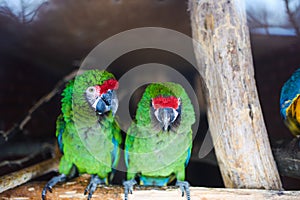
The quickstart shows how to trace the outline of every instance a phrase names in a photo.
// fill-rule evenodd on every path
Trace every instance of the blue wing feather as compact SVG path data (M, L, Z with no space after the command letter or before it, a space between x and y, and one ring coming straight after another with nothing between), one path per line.
M191 147L189 147L187 153L188 151L188 154L185 162L185 166L186 168L188 164L191 156Z
M63 146L62 135L63 131L60 131L60 132L57 138L58 146L61 153L64 154L63 151Z
M129 151L133 142L134 139L135 138L130 135L127 135L125 144L125 148L124 159L126 167L129 168Z
M63 143L62 136L65 130L65 128L66 124L62 115L59 115L56 122L56 135L59 149L62 154L63 154Z
M300 68L296 70L289 79L289 80L286 81L281 90L280 99L280 112L283 118L286 119L286 111L287 109L300 94Z
M114 146L112 153L111 151L112 161L112 168L113 170L117 167L119 155L119 144L117 140L113 137L112 140L112 142Z

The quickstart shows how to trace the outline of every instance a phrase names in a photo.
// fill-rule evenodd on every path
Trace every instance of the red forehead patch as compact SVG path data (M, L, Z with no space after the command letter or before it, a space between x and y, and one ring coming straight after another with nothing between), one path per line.
M97 91L100 95L106 93L107 93L108 90L113 90L118 89L118 81L114 79L108 79L110 80L105 80L107 81L103 82L103 84L97 87L96 85L96 89Z
M179 105L179 99L173 96L168 97L164 97L160 96L155 98L154 99L153 97L152 102L154 109L163 108L172 108L177 109Z

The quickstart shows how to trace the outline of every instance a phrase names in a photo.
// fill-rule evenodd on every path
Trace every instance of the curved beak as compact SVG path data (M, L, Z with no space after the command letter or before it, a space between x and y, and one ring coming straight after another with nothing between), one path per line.
M158 108L154 113L157 119L160 123L163 131L167 131L171 129L170 128L172 124L176 119L178 115L178 113L175 109L171 108Z
M96 114L102 115L107 112L112 111L112 113L114 116L116 112L118 107L118 101L116 93L114 90L109 90L108 92L103 94L99 97L97 99L92 106L95 110L98 113Z
M168 130L171 123L171 111L170 113L169 109L166 109L166 108L162 110L162 120L163 130L166 131Z

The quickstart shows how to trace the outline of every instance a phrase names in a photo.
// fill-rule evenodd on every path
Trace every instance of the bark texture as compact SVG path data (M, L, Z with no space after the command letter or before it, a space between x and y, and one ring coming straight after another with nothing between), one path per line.
M287 199L288 200L299 199L300 191L284 191L248 189L235 189L191 187L191 199L214 200L231 200L235 199L238 200L242 199L244 200L248 199L263 200L274 200L278 199L283 200ZM75 200L82 199L87 200L87 195L82 194L89 181L89 175L85 175L63 184L58 184L53 187L53 193L47 192L47 199L55 200L58 199L70 199ZM186 197L181 197L181 191L176 187L143 187L139 186L134 188L133 194L129 194L129 199L142 200L154 199L159 200L171 200L186 199ZM31 182L0 194L0 199L4 199L41 200L41 192L46 182ZM124 198L124 191L122 186L102 186L97 188L92 198L93 199L112 200L110 199L121 200Z
M14 172L0 177L0 193L9 189L13 188L17 186L25 183L33 179L53 171L57 170L58 166L58 160L57 158L53 158L34 165L23 169L19 171Z
M220 0L216 1L206 0L190 0L190 7L193 37L197 42L194 43L196 59L200 73L206 85L204 87L207 105L208 121L214 144L218 162L224 182L226 187L241 188L253 188L280 189L282 185L272 153L258 97L255 80L248 28L246 22L246 14L243 0Z

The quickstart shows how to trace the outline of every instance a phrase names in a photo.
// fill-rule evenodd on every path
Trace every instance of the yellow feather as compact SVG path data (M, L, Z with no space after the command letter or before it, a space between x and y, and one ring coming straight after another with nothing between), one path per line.
M294 98L291 104L286 110L287 117L285 122L287 126L294 136L299 137L300 135L300 100L299 95L295 98Z

